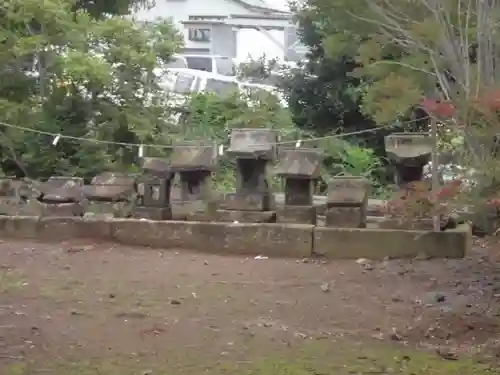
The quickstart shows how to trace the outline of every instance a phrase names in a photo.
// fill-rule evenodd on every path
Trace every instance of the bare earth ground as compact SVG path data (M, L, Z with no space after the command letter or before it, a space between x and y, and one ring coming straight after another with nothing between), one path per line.
M54 244L30 242L1 242L0 247L0 374L11 375L45 374L58 375L107 375L258 374L267 375L422 374L449 375L488 374L494 372L500 352L500 251L479 245L466 260L428 260L369 262L326 262L319 259L300 260L262 259L214 256L180 251L161 251L87 242Z

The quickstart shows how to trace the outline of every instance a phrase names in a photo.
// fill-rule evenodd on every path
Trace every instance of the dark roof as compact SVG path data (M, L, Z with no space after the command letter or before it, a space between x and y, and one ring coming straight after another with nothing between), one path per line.
M259 11L264 11L278 13L290 13L290 12L275 8L271 7L265 0L233 0L233 1L242 5L246 8Z

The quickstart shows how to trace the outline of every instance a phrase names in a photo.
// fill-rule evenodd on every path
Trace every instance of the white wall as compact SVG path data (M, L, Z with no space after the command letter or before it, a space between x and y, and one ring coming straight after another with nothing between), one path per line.
M142 10L134 16L139 20L153 21L158 18L166 18L171 17L178 26L185 34L186 46L192 48L202 48L207 47L207 43L201 43L189 42L187 39L188 32L180 22L189 19L189 17L194 15L213 16L231 14L252 14L249 11L235 3L225 0L177 0L173 1L161 0L156 0L156 6L147 10ZM269 58L274 58L283 59L283 53L267 36L256 30L248 29L242 29L237 32L237 61L246 60L249 55L253 58L259 58L264 54ZM287 10L287 0L266 0L269 5L278 9ZM270 33L282 44L284 43L284 33L280 31L271 31Z

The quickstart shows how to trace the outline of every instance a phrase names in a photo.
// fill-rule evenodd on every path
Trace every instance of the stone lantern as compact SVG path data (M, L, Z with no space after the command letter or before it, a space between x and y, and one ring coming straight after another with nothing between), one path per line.
M269 129L255 129L234 129L231 134L230 145L227 154L236 159L236 192L226 196L226 206L228 210L251 211L270 211L274 207L273 197L267 175L268 164L276 159L277 155L276 145L278 140L277 132Z
M396 185L401 186L407 183L421 180L423 176L423 168L431 160L432 146L432 139L428 133L394 133L385 137L385 148L389 161L396 167L395 180Z
M325 215L326 217L326 226L333 227L366 228L366 222L368 199L369 181L362 177L352 176L338 176L331 179L328 184L328 192Z
M277 221L282 222L316 224L316 211L313 202L313 197L316 184L320 176L323 155L321 151L311 148L297 148L293 149L283 149L280 153L279 163L276 174L284 179L285 197L284 206L277 209Z
M139 197L139 203L134 210L134 217L139 218L144 218L152 220L167 220L171 219L172 215L170 197L171 186L173 177L168 159L147 157L143 159L142 167L144 173L137 179L137 189Z

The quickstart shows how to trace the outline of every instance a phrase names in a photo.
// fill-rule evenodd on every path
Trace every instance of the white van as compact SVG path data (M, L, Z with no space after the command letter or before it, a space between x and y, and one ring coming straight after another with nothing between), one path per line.
M238 82L235 78L213 73L190 69L177 68L167 69L161 86L167 91L178 94L189 94L202 92L213 93L217 95L225 95L239 90L239 86Z
M236 65L231 57L215 55L208 55L180 54L176 54L172 57L172 61L166 65L166 68L179 69L190 69L214 73L226 76L236 76L237 70Z

